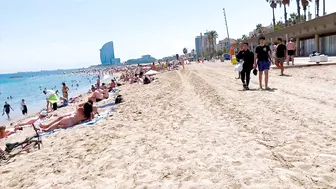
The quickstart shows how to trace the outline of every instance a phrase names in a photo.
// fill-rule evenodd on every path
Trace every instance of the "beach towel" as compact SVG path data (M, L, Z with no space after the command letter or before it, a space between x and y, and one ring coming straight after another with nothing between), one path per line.
M115 105L115 103L113 102L111 103L110 103L103 105L97 107L99 108L104 108L109 107Z
M106 111L102 113L100 113L100 115L95 117L93 120L89 121L85 121L81 123L71 127L69 127L65 129L58 129L48 132L38 134L42 137L43 136L48 136L59 131L64 130L71 129L75 127L91 126L95 124L102 119L107 118L110 114L114 112L114 110L108 110L110 111Z

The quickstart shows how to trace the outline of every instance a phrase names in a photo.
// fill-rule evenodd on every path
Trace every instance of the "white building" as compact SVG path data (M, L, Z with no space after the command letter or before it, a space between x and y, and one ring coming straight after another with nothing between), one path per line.
M220 50L224 50L222 49L226 48L227 44L229 44L229 45L237 42L236 41L235 39L230 39L230 40L227 38L226 38L222 40L219 40L218 44L216 44L215 49L216 51Z

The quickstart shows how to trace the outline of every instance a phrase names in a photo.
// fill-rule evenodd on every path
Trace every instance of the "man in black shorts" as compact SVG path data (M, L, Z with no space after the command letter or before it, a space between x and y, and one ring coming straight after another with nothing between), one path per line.
M265 89L268 90L269 90L268 83L268 73L270 68L270 64L271 52L270 47L267 45L265 45L265 37L261 36L259 39L260 44L255 50L255 55L254 68L258 67L259 71L259 81L260 89L262 89L262 78L264 72L265 74Z
M285 75L284 74L284 63L286 59L286 54L287 50L285 49L287 49L285 45L284 46L282 38L278 38L278 44L276 52L276 61L275 63L278 68L280 68L281 72L281 76Z
M2 113L3 116L6 112L6 114L8 118L9 120L10 118L9 113L10 115L10 110L11 108L14 112L14 110L6 101L5 103L3 111L3 115Z

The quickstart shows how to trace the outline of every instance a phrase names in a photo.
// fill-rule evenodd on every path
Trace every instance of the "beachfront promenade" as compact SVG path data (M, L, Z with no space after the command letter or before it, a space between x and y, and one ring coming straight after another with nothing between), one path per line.
M278 70L270 70L270 86L272 90L266 91L258 90L258 77L253 75L249 91L243 91L241 81L233 79L237 76L231 64L215 63L208 63L187 65L186 70L172 71L158 75L159 79L155 82L148 85L124 85L121 89L125 102L116 107L116 112L92 126L75 128L58 132L44 138L44 145L41 150L15 156L8 163L0 166L0 182L3 188L148 188L264 188L335 188L336 156L335 134L336 116L336 70L334 66L307 67L299 69L286 69L287 78L279 76Z

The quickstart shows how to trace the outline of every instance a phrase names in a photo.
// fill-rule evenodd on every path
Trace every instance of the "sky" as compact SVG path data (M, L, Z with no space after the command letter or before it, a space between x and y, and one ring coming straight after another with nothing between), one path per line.
M268 25L272 22L272 10L265 0L236 0L232 1L222 0L136 0L0 0L0 73L9 73L21 71L32 71L58 69L79 68L100 64L99 49L108 41L114 41L115 55L123 61L133 58L137 58L142 55L149 54L156 58L160 58L178 53L182 54L184 46L190 50L195 48L195 37L202 32L217 30L220 40L227 37L223 11L224 6L226 10L230 38L239 38L255 29L257 24ZM326 13L336 12L336 0L326 0ZM283 8L275 10L276 20L283 19ZM291 5L288 9L288 13L296 12L295 2L293 0ZM314 4L309 8L314 12ZM320 13L322 15L322 4Z

